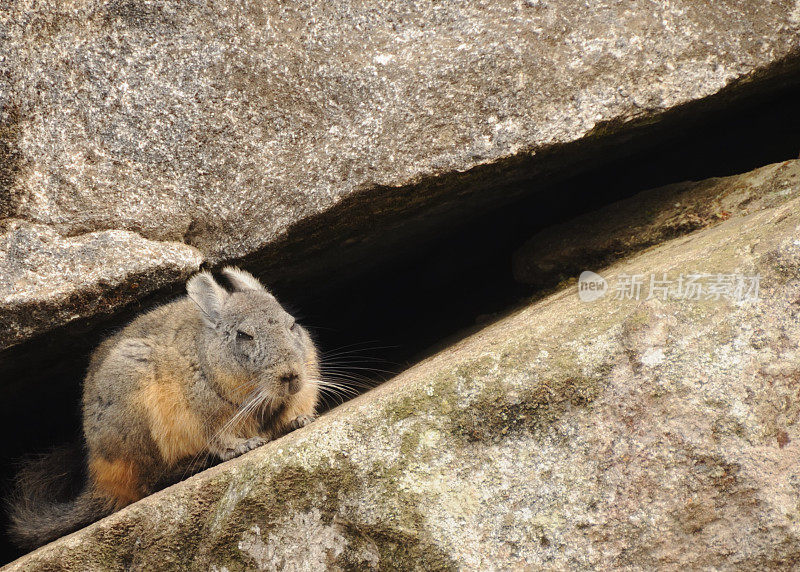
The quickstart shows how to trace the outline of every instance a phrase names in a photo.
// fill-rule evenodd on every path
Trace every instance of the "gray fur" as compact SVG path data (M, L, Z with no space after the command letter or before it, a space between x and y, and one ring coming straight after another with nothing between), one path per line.
M243 292L252 291L268 293L264 287L252 274L233 267L227 267L222 270L222 274L228 279L234 291Z
M212 275L207 272L203 272L194 276L187 284L187 293L190 299L192 299L201 311L210 326L217 326L220 318L221 309L228 297L227 292L220 286L215 281Z
M232 286L230 294L205 271L187 282L187 296L146 313L103 342L93 353L85 380L83 395L83 422L89 480L84 492L73 502L45 502L32 485L14 500L12 530L20 545L36 546L81 526L206 466L209 458L228 460L313 420L318 391L318 365L316 349L310 337L251 274L228 267L222 271ZM109 463L135 467L136 485L127 497L110 491L93 467L107 467ZM24 478L19 485L26 489Z
M11 523L9 534L16 544L22 548L32 548L70 532L97 519L98 513L110 513L109 507L80 491L81 470L80 461L82 452L78 446L54 448L46 454L28 457L24 462L17 476L16 486L9 500Z

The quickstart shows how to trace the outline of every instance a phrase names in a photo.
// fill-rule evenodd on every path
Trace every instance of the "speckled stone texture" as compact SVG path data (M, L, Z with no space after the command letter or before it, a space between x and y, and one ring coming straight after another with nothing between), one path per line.
M0 236L0 321L0 347L45 331L54 323L66 323L83 316L109 312L122 301L143 296L173 281L185 279L198 269L203 257L195 248L181 243L150 241L130 231L108 230L83 234L75 237L63 237L51 226L7 220L6 234Z
M340 214L352 227L329 238L336 248L351 248L353 228L376 234L375 215L424 212L435 203L452 211L466 206L465 190L444 186L435 197L419 185L481 166L498 166L491 179L473 187L473 195L491 194L508 166L583 138L623 132L634 122L655 122L665 111L765 76L778 62L797 59L800 9L794 0L723 0L714 2L625 0L579 3L569 0L465 2L326 2L30 1L0 2L0 215L53 229L52 240L111 230L129 231L150 242L180 242L198 249L210 265L263 251L300 223L355 198L353 206L371 205L379 191L383 201L361 218ZM70 316L90 316L95 306L73 305L38 318L38 332L58 326ZM6 254L2 274L16 273L15 232L4 225ZM155 247L155 259L141 258L137 267L156 273L165 250ZM17 323L7 344L36 333L36 329ZM70 262L66 259L41 268L40 284ZM80 275L73 286L75 296L90 282L100 291L104 285ZM119 306L137 299L132 290L114 298ZM99 259L93 269L102 274L112 262ZM180 254L171 265L187 268Z
M85 529L41 549L10 565L9 570L172 569L246 570L368 569L739 570L796 569L800 563L800 399L800 180L793 183L768 190L738 188L740 208L719 223L667 241L599 271L608 279L625 274L736 273L761 276L760 298L739 303L724 298L615 300L611 295L591 303L581 302L573 286L518 310L291 435L145 499Z

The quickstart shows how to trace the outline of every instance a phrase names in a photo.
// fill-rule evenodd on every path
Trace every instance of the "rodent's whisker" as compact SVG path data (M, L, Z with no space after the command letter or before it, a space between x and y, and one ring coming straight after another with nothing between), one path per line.
M260 417L264 417L273 410L274 402L274 396L270 395L264 388L260 393L260 398L258 406L255 409L255 411L260 411Z
M327 375L322 378L326 381L363 389L370 389L376 387L383 382L379 380L361 379L346 377L342 377L335 375Z
M249 385L253 385L253 381L249 379L248 380L238 385L231 389L232 393L244 387Z
M330 397L338 404L344 403L346 399L339 393L328 388L323 387L319 387L320 392L325 395Z
M335 371L352 372L352 370L362 371L370 373L381 373L386 374L395 375L395 372L379 368L366 367L362 366L343 366L323 364L322 363L321 368L324 371Z
M219 433L226 431L231 428L237 423L242 420L258 406L261 398L261 393L259 388L256 388L250 395L241 407L239 411L235 413L233 417L223 426Z
M346 374L328 374L323 376L326 381L330 381L356 387L369 388L376 387L385 381L384 379L365 378L353 377Z
M260 388L255 388L245 399L239 409L225 424L209 438L204 449L208 449L209 446L213 441L232 428L239 422L245 419L248 413L252 411L259 402L260 392Z
M359 361L324 361L320 363L320 367L324 369L333 369L358 370L372 372L395 373L394 371L376 366L378 365Z
M366 352L372 352L382 350L396 349L400 346L379 346L368 346L357 348L352 348L349 346L337 349L333 349L320 353L320 357L324 359L343 356L368 357L372 357L373 356L366 355L362 355ZM375 359L381 359L374 357L372 358Z
M210 444L216 439L231 429L237 424L244 419L257 408L261 397L259 388L256 388L249 394L237 412L217 431L209 438L204 449L206 450L205 457L203 461L207 460L210 455L207 451ZM190 466L184 471L184 477L194 469L203 451L195 456Z
M326 370L336 369L349 370L359 370L380 373L393 373L392 369L383 369L384 364L375 362L372 363L364 361L340 361L342 362L331 361L331 362L322 362L319 367Z
M325 388L337 390L344 394L348 394L352 396L356 396L360 394L357 390L351 387L333 383L321 381L317 381L316 384L321 388Z
M337 387L346 388L347 390L355 392L357 394L367 390L373 389L377 385L361 383L353 382L349 380L344 380L340 381L333 379L335 380L328 380L328 384Z
M208 439L203 449L197 453L191 462L184 471L182 478L184 478L193 471L198 464L200 457L205 453L203 461L204 463L210 455L208 449L212 442L231 428L239 421L243 419L250 404L250 401L255 402L257 390L253 390L245 399L239 410Z
M353 348L357 348L360 346L367 346L374 343L380 343L380 340L363 340L365 341L355 342L333 348L326 351L338 351ZM321 352L322 354L326 352Z
M346 386L329 382L325 382L319 381L321 382L315 382L318 386L323 387L338 389L342 391L354 394L358 394L357 390L351 387Z
M352 350L340 352L332 352L321 355L321 359L344 358L348 358L377 361L388 361L383 358L377 357L369 354L365 354L361 352L374 351L371 347L367 349L359 350Z
M357 392L353 393L353 392L344 391L339 388L329 387L320 387L320 390L327 389L329 393L335 393L344 397L351 398L357 396L358 394Z
M363 363L367 362L372 363L394 363L388 360L368 355L348 354L335 354L321 357L321 360L325 363Z
M352 386L339 383L333 380L327 379L315 379L309 381L321 387L328 387L340 389L358 393L357 390Z
M342 372L343 373L334 372L329 374L327 372L323 374L323 378L327 380L338 381L345 381L352 382L356 384L365 384L373 387L381 383L384 380L377 380L364 376Z

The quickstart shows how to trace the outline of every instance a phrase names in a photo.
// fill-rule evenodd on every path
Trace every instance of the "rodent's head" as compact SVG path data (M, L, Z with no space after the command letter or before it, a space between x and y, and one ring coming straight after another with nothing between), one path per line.
M271 399L279 400L295 394L318 375L318 365L316 349L308 333L251 274L236 268L228 267L221 271L231 285L231 293L221 287L207 271L197 274L187 282L187 293L199 309L206 329L204 358L208 366L213 368L215 377L228 398L239 403L254 390L266 391Z

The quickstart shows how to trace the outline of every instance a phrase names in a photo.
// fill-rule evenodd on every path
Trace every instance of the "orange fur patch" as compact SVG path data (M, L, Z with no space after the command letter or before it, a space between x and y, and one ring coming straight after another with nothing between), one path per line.
M246 398L256 387L255 382L245 377L234 375L224 371L218 371L214 370L214 378L223 394L225 398L234 403L242 403Z
M143 406L148 415L151 435L158 447L164 461L170 465L181 459L195 455L205 447L206 440L202 421L192 409L185 395L182 384L168 380L162 380L149 384L143 388L141 395Z
M138 471L134 463L120 459L110 461L100 458L90 459L89 467L92 478L98 492L114 501L115 508L119 509L138 500L144 496L140 487Z

